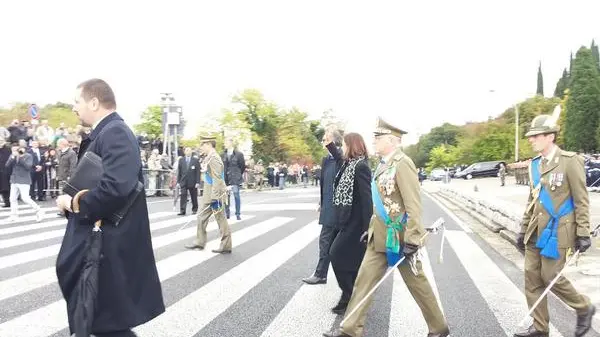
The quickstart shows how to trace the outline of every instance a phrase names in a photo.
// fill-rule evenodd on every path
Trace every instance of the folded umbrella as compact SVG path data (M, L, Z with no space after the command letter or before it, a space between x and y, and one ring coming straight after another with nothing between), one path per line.
M87 240L84 260L79 278L71 296L72 305L74 306L72 321L73 331L76 337L89 337L90 335L96 309L97 300L98 296L99 274L100 261L102 256L102 239L101 220L97 220ZM79 198L88 190L82 190L73 198L73 209L74 213L79 213Z

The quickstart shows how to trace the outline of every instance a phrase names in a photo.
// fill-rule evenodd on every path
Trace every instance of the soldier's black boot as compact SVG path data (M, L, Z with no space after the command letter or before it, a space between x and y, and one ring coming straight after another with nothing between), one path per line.
M323 334L324 337L353 337L345 333L338 329L338 330L332 332L328 332L324 333Z
M549 333L547 332L543 332L536 330L534 326L532 324L530 327L524 330L518 332L513 335L515 337L549 337Z
M446 337L450 335L449 329L446 329L445 331L438 333L429 333L427 337Z
M594 316L595 312L595 306L591 305L590 306L590 307L586 313L577 316L577 323L575 331L575 337L581 337L585 335L589 330L591 328L592 318Z

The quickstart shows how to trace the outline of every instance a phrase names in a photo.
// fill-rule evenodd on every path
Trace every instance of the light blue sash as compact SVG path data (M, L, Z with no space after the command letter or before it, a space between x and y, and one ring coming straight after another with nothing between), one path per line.
M554 207L551 196L541 183L541 174L539 167L541 157L532 160L531 169L532 181L535 189L539 185L540 187L539 198L544 208L550 216L550 219L545 229L536 242L536 247L541 249L541 255L547 258L557 260L560 256L558 247L557 230L560 218L574 211L574 202L571 195L560 207L557 214L554 211Z

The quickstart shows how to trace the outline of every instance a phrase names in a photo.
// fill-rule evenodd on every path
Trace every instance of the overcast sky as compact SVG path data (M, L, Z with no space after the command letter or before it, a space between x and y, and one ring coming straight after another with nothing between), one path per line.
M556 81L569 61L569 53L600 39L600 1L519 0L489 1L324 1L138 1L18 1L2 1L0 8L0 106L6 106L19 100L44 104L57 101L73 102L73 86L86 79L97 76L108 81L116 92L119 112L130 122L135 122L144 106L159 102L160 92L172 92L192 123L198 116L217 113L229 104L232 95L245 88L258 88L268 98L286 107L295 105L317 117L327 108L349 120L349 129L369 137L377 114L408 131L407 143L414 142L418 134L446 121L454 123L487 119L488 115L497 115L511 104L535 92L538 61L542 61L546 96L552 95Z

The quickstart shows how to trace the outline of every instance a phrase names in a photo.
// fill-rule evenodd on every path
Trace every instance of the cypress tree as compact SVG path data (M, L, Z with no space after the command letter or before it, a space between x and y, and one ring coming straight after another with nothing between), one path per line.
M563 99L565 96L565 91L568 87L569 76L566 67L563 71L562 77L557 81L556 87L554 92L554 96Z
M591 50L585 47L581 47L576 54L576 57L573 62L573 70L571 74L571 82L569 86L570 92L569 98L566 105L567 109L565 124L565 145L568 150L590 152L598 148L597 143L597 135L600 124L600 73L593 57Z
M537 81L537 87L536 94L539 95L544 96L543 81L543 77L541 67L541 60L538 68Z
M599 70L600 70L600 53L598 47L598 45L596 45L594 40L592 40L591 51L596 64Z

